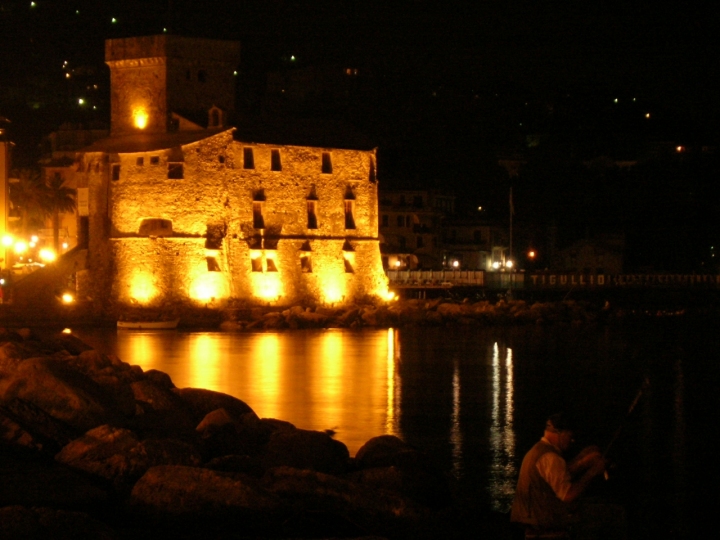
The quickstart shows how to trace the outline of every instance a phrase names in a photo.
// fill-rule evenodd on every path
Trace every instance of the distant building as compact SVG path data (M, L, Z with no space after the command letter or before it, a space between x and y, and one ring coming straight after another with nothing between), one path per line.
M593 239L582 239L557 252L553 266L553 270L561 272L579 272L589 274L619 274L623 272L623 254L625 243L623 235L603 235Z
M341 143L326 145L330 132L297 131L284 138L263 126L228 127L234 108L234 74L240 55L239 43L164 35L106 41L106 59L111 71L111 137L98 140L77 154L75 172L79 204L79 236L88 238L87 268L77 277L80 295L124 305L162 306L166 302L218 305L232 298L258 303L285 304L304 301L330 304L381 296L388 292L379 249L376 155L373 147Z
M434 191L420 190L381 190L380 203L380 233L382 238L383 266L389 270L439 269L443 268L443 251L441 243L443 219L454 212L454 195Z
M483 220L460 219L445 222L443 229L443 246L445 267L449 269L454 268L466 270L479 270L492 271L505 267L506 260L509 256L508 249L508 232L506 228L498 227Z

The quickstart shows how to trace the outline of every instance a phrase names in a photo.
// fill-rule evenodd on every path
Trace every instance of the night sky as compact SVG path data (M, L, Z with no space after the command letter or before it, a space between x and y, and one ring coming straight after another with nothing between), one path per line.
M685 2L672 5L637 0L593 2L518 0L497 1L355 0L141 1L39 0L35 2L0 0L0 115L9 119L8 134L17 145L18 163L31 164L42 153L41 138L64 122L107 126L109 114L109 72L103 61L105 38L163 33L240 40L243 49L238 78L238 113L243 122L260 122L269 116L311 118L341 122L371 139L378 147L381 187L417 186L455 191L461 211L471 213L480 205L488 210L479 218L507 219L507 194L512 184L520 240L540 245L546 228L556 225L561 242L608 232L621 232L628 237L628 265L640 269L714 271L711 246L720 241L718 173L719 67L715 39L720 33L720 2ZM357 83L344 95L322 96L292 104L269 99L266 76L315 66L358 68ZM497 159L510 156L523 160L519 176L510 178ZM619 162L637 161L632 169L617 168Z

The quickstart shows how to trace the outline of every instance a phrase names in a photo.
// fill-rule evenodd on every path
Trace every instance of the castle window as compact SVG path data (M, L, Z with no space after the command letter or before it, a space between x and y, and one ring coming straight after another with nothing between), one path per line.
M417 236L416 239L416 244L418 249L423 248L424 246L423 237L421 236Z
M397 227L404 227L405 220L403 215L398 215L396 219L397 223Z
M312 262L311 257L309 253L304 253L300 255L301 271L303 273L312 273Z
M345 223L345 229L355 229L356 227L354 217L354 211L355 201L347 199L344 201Z
M265 227L263 213L263 201L253 201L253 227L256 229L264 229Z
M112 175L112 180L117 182L120 178L120 164L113 164L111 169Z
M279 149L272 149L271 152L271 171L282 171L281 158Z
M372 183L376 183L377 180L376 175L376 171L375 160L371 156L370 160L369 181Z
M251 264L252 272L263 272L262 257L260 252L251 252Z
M208 272L220 272L221 270L216 258L214 257L206 257Z
M219 163L224 164L225 162L225 156L221 155L217 157L219 158L218 159Z
M184 167L182 163L168 163L168 179L184 179Z
M245 147L243 150L243 169L255 169L254 162L254 156L252 148Z
M207 74L205 70L199 70L197 75L198 81L198 82L205 83L207 79Z
M150 164L153 165L158 165L160 160L159 161L159 156L151 156L150 160Z
M138 157L136 160L136 165L139 166L139 167L144 165L144 158L142 157Z
M307 229L318 229L317 211L317 200L307 200Z
M274 260L275 259L266 257L266 262L267 272L276 272L278 271Z
M332 174L333 171L332 168L331 154L328 152L322 152L322 167L321 172L324 174Z
M142 220L138 232L139 236L154 236L159 237L172 236L173 232L172 221L159 218L150 218Z
M349 241L345 240L342 248L343 252L343 257L344 263L345 273L354 273L354 268L353 268L355 256L355 251L353 247Z

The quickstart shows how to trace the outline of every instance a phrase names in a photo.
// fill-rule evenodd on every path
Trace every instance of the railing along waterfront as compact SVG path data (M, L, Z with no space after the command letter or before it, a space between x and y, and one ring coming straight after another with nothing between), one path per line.
M400 288L449 288L455 286L472 286L490 288L516 288L539 289L633 287L668 288L700 287L717 288L720 284L720 275L708 274L620 274L560 273L545 272L541 273L515 272L487 272L479 270L433 271L420 270L412 271L391 271L386 272L391 285Z

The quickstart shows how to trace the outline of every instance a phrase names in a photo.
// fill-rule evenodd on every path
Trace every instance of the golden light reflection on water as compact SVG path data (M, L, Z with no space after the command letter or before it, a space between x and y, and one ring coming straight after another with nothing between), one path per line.
M462 434L460 420L460 397L461 383L458 362L456 357L454 364L452 386L453 405L452 412L451 425L450 442L452 446L453 466L453 471L457 478L460 476L462 457Z
M401 382L397 366L400 361L399 332L391 329L354 332L331 330L235 334L226 333L132 332L118 333L117 354L124 361L141 366L144 370L157 369L168 373L177 387L205 388L229 394L245 401L261 417L289 420L299 428L319 430L332 429L337 433L336 438L345 443L353 455L369 438L384 434L401 435L398 428L401 409Z
M254 399L263 404L263 416L272 418L285 419L278 398L281 391L280 368L281 359L279 338L277 334L258 334L254 340L251 354L246 359L248 366L247 379L253 381Z
M510 500L515 490L515 483L517 475L515 455L515 435L513 421L514 406L513 401L513 353L511 348L500 348L496 342L493 347L492 362L492 399L491 426L490 436L491 462L489 489L495 510L505 512L507 508L499 506L500 501Z
M400 390L400 385L396 382L397 372L396 362L400 357L399 333L395 329L389 328L387 334L387 383L386 434L399 434L399 412L401 407Z

